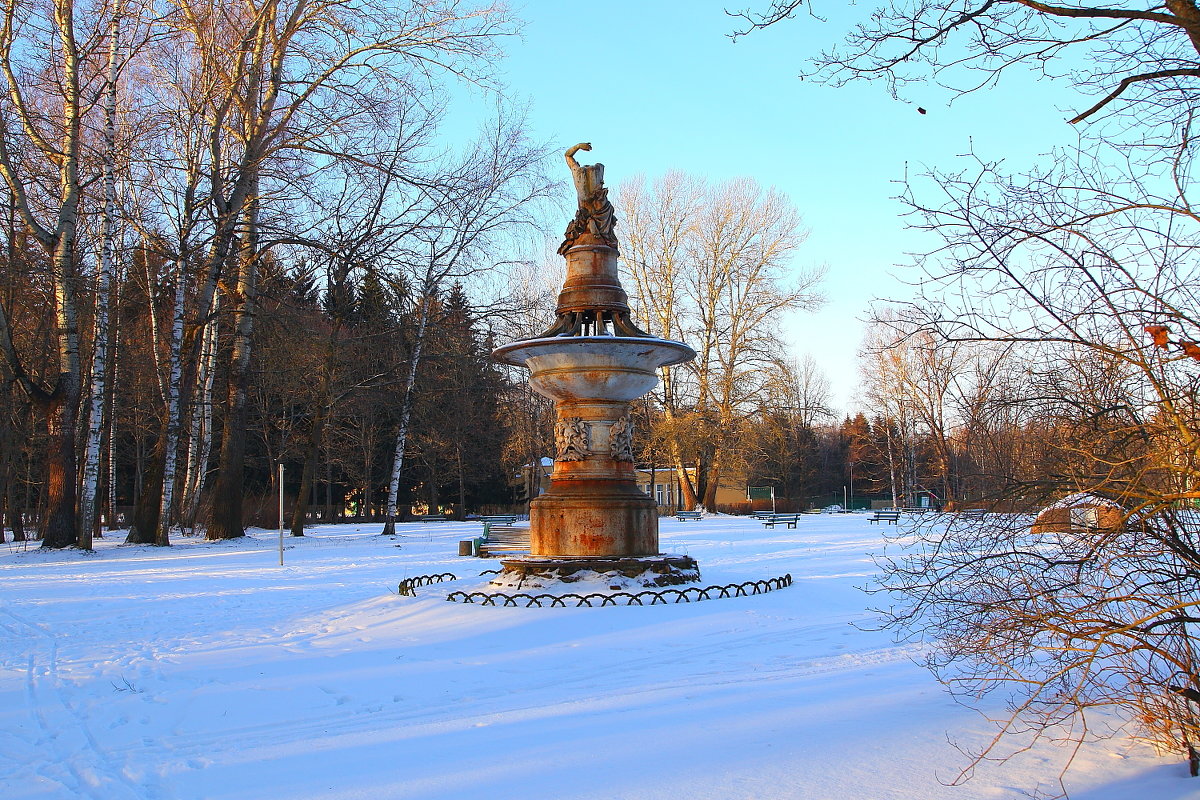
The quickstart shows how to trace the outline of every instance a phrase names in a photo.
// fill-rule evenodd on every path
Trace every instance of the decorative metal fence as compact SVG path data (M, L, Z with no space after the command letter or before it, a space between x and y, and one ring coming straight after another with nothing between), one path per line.
M451 573L442 573L438 574L411 577L401 581L398 588L398 593L402 596L415 596L415 588L426 586L441 582L457 580L457 577Z
M793 582L791 575L787 574L781 577L735 584L694 587L680 589L670 588L632 592L599 593L577 594L573 593L558 595L517 593L512 595L501 593L453 591L446 597L448 601L507 607L595 607L627 605L664 605L705 600L756 595L791 586Z
M471 591L455 591L446 596L447 601L506 607L595 607L627 605L645 606L757 595L792 586L793 580L790 573L780 577L734 584L700 587L649 589L635 592L593 593L582 594L570 593L560 595ZM452 572L406 578L399 583L398 593L403 596L416 596L415 588L458 579ZM479 575L500 574L501 570L485 570Z

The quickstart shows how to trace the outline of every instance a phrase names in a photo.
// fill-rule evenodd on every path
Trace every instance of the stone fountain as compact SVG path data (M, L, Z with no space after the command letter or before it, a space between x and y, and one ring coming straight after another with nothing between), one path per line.
M684 583L700 579L693 559L659 552L656 502L637 488L630 403L655 387L659 368L690 361L696 353L684 343L656 338L637 328L630 319L630 307L617 273L618 244L614 231L616 218L603 183L603 164L580 165L573 155L592 146L584 142L565 151L577 194L578 208L558 252L566 258L567 276L558 298L555 323L540 336L499 347L492 354L498 362L528 368L533 389L554 401L556 410L556 452L549 490L530 503L531 555L502 561L506 576L538 575L570 581L581 570L625 575L648 586Z

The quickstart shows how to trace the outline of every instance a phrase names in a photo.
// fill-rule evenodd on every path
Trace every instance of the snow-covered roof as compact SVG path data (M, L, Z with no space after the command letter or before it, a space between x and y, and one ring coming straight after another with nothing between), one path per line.
M1117 502L1089 492L1080 492L1068 495L1047 506L1043 510L1054 509L1067 509L1085 506L1097 506L1111 508L1120 511L1124 510Z

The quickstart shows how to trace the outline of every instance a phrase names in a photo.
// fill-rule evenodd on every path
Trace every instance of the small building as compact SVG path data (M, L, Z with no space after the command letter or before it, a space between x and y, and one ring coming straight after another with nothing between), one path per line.
M679 475L674 467L643 467L636 470L638 487L657 503L660 514L673 514L680 510L692 510L680 508L682 494L680 486L681 482ZM717 508L724 508L746 503L746 488L742 486L730 486L723 482L718 485L715 499ZM695 472L689 468L689 473L695 481Z
M636 481L638 488L655 501L660 514L669 515L681 510L680 504L682 495L679 477L675 468L668 466L640 467L636 469ZM520 482L518 497L523 502L543 494L549 489L554 461L549 458L541 458L539 467L528 463L523 467L520 475L515 476ZM746 503L746 489L742 486L729 486L723 483L718 486L716 501L718 507L733 506ZM695 473L689 470L693 477Z
M1119 530L1125 523L1127 513L1121 505L1111 500L1095 494L1085 492L1069 495L1042 509L1038 514L1032 527L1032 533L1036 534L1049 532L1072 533L1086 533L1099 530Z

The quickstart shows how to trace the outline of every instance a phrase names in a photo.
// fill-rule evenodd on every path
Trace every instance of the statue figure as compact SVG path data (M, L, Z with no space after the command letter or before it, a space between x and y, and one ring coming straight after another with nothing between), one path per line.
M632 447L633 441L633 426L631 418L627 415L621 417L614 422L610 428L610 445L611 457L618 461L635 461Z
M591 150L591 143L580 143L569 148L564 155L571 172L577 195L578 208L575 218L569 223L558 251L560 255L576 245L598 244L616 248L618 243L614 232L616 220L614 209L607 196L608 190L603 186L604 164L580 165L574 158L575 153L581 150Z
M590 453L591 443L590 426L582 421L579 416L559 421L555 431L556 461L577 461L584 460Z

